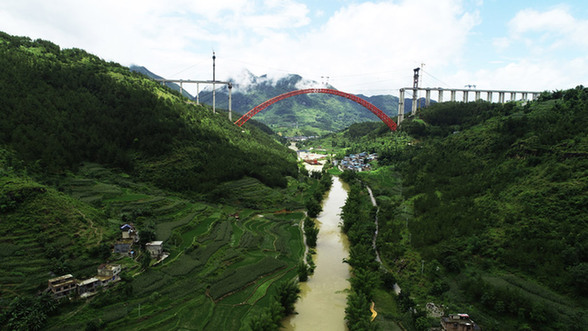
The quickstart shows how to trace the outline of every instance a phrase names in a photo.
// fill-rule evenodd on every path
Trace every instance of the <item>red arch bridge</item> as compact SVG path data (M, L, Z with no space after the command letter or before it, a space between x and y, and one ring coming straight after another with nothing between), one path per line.
M279 101L293 96L305 94L316 93L330 94L343 97L353 101L361 105L369 110L381 119L392 131L396 131L397 124L388 116L378 108L369 102L363 99L351 94L332 89L320 88L307 89L297 90L285 93L270 99L253 108L236 121L235 124L240 127L252 117L262 110Z

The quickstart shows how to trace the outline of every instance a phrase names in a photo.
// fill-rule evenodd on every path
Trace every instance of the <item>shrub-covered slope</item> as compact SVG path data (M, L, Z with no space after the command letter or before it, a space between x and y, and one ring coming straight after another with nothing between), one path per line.
M428 296L462 310L473 303L468 310L490 329L528 325L535 329L549 330L571 329L585 322L588 268L588 90L581 86L574 89L543 94L538 101L526 104L452 103L438 104L422 111L421 119L406 123L403 128L420 141L396 154L394 163L402 178L405 203L399 211L413 210L412 216L397 213L396 220L380 222L382 237L395 238L391 244L382 242L379 246L382 257L389 261L396 261L396 267L408 287L417 292L421 299Z
M35 171L58 173L66 169L76 169L80 161L90 161L117 166L163 186L176 190L207 191L218 183L248 176L254 177L271 186L285 186L284 175L295 173L294 156L268 136L251 127L247 130L239 129L220 114L213 114L206 108L187 103L176 93L115 63L108 63L79 49L62 49L50 42L0 34L0 143L16 151L19 157L36 166Z
M477 104L455 105L445 104L423 111L422 118L427 124L422 143L408 150L403 164L405 196L414 200L414 210L418 220L413 223L413 245L423 248L428 257L446 261L449 267L459 267L455 260L468 260L475 256L486 257L531 274L568 293L587 294L586 284L577 284L577 272L586 268L588 236L588 89L580 87L563 93L562 98L544 94L543 101L525 106Z
M223 114L213 114L209 108L194 105L170 90L141 75L77 49L62 49L47 41L16 37L0 33L0 329L93 329L106 327L120 329L169 329L170 321L179 328L244 329L249 318L271 303L278 286L292 279L303 251L301 234L297 225L303 217L302 213L272 214L275 210L303 208L300 195L305 186L288 175L298 176L295 155L272 136L254 126L238 128ZM46 289L48 279L71 272L79 281L96 275L97 267L106 261L123 265L123 281L87 301L75 298L71 303L46 305L46 299L35 295ZM160 239L171 256L164 262L155 266L138 244L134 248L141 261L111 253L123 223L132 223L138 228L142 242Z

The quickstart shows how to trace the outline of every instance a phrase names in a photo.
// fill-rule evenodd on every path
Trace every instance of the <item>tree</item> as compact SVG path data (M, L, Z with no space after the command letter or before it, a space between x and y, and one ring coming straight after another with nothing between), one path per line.
M280 303L284 309L284 313L286 316L294 313L294 305L299 297L300 290L296 282L284 282L279 285L277 289L277 298Z
M380 278L382 282L383 287L387 290L390 291L394 289L394 285L396 284L396 280L393 274L390 272L382 269L380 273Z
M308 216L313 218L317 217L320 212L322 211L322 207L320 203L315 199L314 198L310 198L306 203L306 208L308 212Z
M426 331L430 329L431 325L426 317L421 317L418 317L415 322L415 328L419 331Z
M305 282L308 280L309 272L307 265L305 263L301 262L298 266L297 272L298 274L298 278L300 282Z
M358 268L353 269L353 275L350 280L351 286L356 292L365 295L367 300L372 300L375 289L378 287L379 282L379 278L377 273L368 269Z
M248 329L252 331L273 331L278 330L281 326L281 319L285 316L283 307L276 300L272 300L269 307L265 308L258 314L254 315L248 320L247 325Z
M141 258L141 266L144 270L148 268L150 264L151 260L151 257L149 252L145 251L143 251Z
M570 269L571 284L577 289L578 293L585 295L588 294L588 263L581 263L571 268Z
M307 218L308 221L305 220L304 225L304 231L306 238L306 243L309 247L314 248L316 247L319 230L315 225L313 221L309 218Z
M146 227L140 230L139 233L139 242L141 246L141 247L145 247L147 243L152 241L156 238L154 229L150 226L146 226Z
M347 322L347 325L350 331L356 331L371 330L376 327L370 322L370 318L369 309L370 304L365 294L352 290L352 292L348 295L347 300L347 305L345 311L345 318Z

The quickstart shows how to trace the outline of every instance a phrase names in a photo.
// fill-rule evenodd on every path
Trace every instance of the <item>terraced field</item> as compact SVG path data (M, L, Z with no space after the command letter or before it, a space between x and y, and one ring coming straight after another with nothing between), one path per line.
M9 299L21 293L35 293L47 286L47 280L61 270L76 269L81 276L89 275L95 272L100 261L87 255L89 249L98 246L112 234L106 226L107 222L98 211L77 200L55 190L32 181L6 177L0 178L1 196L11 197L12 207L2 206L6 209L0 220L0 299ZM84 238L83 243L75 238ZM14 214L10 208L19 211Z
M224 199L238 202L232 205L218 205L191 201L125 180L124 176L106 173L99 166L87 165L83 170L87 178L62 183L71 195L102 209L114 219L112 227L121 225L120 216L133 221L138 228L150 224L154 226L156 239L164 241L164 249L171 253L168 258L144 271L140 270L139 263L122 260L128 274L134 276L129 285L122 284L107 293L97 295L88 302L62 308L69 311L49 320L49 329L83 329L89 321L101 321L115 329L144 329L237 330L245 328L247 318L268 305L278 283L296 278L296 268L304 253L300 223L305 215L301 212L286 212L282 201L288 206L297 206L301 204L288 198L288 194L271 194L268 188L251 178L225 185L232 190ZM261 210L251 208L256 194ZM264 196L277 200L263 200Z

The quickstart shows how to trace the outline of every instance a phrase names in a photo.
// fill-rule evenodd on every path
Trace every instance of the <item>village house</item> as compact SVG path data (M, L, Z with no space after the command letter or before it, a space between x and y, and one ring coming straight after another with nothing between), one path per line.
M363 171L367 171L371 170L372 166L368 162L375 160L377 160L377 153L369 154L364 152L357 154L351 154L344 157L339 164L342 170L349 170L358 172Z
M98 267L96 276L85 280L78 281L70 274L51 279L48 282L48 288L47 290L51 292L55 298L60 298L73 295L77 293L83 298L90 296L96 293L98 289L109 284L120 280L121 265L115 264L103 264Z
M74 294L77 289L77 283L75 278L70 274L54 278L48 280L48 288L51 292L54 297L57 298L65 297Z
M139 236L137 231L132 224L125 224L120 227L121 233L121 239L117 240L114 245L114 253L131 255L132 257L133 253L132 246L139 241Z
M150 253L151 257L151 258L158 259L162 256L163 250L163 241L154 241L147 243L145 246L146 250Z
M107 285L112 282L116 282L116 281L120 280L121 265L115 264L103 264L98 267L96 279L97 277L101 281L102 285Z
M95 277L91 277L93 278L85 279L87 280L78 281L77 286L78 293L82 298L90 296L97 292L97 291L102 285L101 281L97 278Z
M139 237L138 233L132 224L125 224L120 227L120 229L122 232L122 238L125 239L132 239L135 243L139 241Z
M470 318L468 314L451 314L448 316L442 317L440 322L443 330L452 331L478 331L482 329L472 320Z
M131 255L132 250L132 246L134 242L132 238L128 238L126 239L120 239L115 242L114 247L114 253L125 254Z

